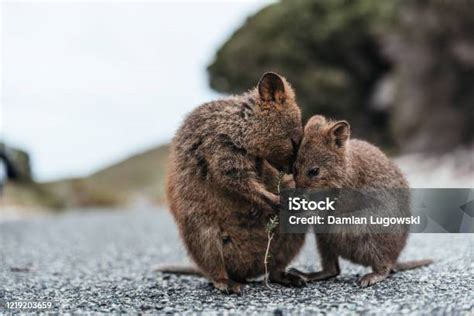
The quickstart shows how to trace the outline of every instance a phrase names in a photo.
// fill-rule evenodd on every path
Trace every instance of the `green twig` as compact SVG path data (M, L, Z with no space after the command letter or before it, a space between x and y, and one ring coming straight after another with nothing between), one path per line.
M278 227L279 221L278 215L274 215L273 218L272 216L266 226L267 236L268 241L264 259L264 264L265 272L264 277L265 285L269 288L271 288L269 284L268 263L269 263L270 251L271 242L274 236L274 232L277 227ZM281 188L281 184L284 174L283 172L280 172L278 179L277 190L278 195L280 194Z

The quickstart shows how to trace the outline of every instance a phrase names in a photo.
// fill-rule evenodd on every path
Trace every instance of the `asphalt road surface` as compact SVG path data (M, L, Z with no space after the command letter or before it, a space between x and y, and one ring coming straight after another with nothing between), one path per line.
M474 284L473 263L474 235L422 234L412 235L401 259L433 258L435 262L432 266L396 274L380 284L361 290L356 284L356 279L369 269L342 261L342 274L333 280L309 284L306 288L287 288L273 284L271 290L258 282L247 285L242 296L220 294L205 279L196 277L163 275L153 271L153 267L162 262L185 262L186 256L171 217L164 211L136 210L119 212L95 212L79 213L29 220L0 223L0 313L6 311L6 302L19 301L48 301L53 303L52 311L67 312L135 312L158 313L207 312L236 314L242 312L264 314L295 314L300 313L353 314L365 312L379 314L473 314ZM292 266L314 270L320 268L312 234L308 235L306 247Z

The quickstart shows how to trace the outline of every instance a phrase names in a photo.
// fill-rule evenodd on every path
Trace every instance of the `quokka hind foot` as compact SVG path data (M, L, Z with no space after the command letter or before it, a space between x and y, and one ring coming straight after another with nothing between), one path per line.
M328 280L335 277L339 275L339 271L321 270L322 271L312 272L303 272L298 270L294 268L288 269L288 273L294 274L299 276L303 278L306 282L321 281Z
M291 272L280 271L282 272L270 273L269 279L271 283L272 282L280 284L284 286L291 287L302 287L306 286L306 282L304 278L296 274L290 273Z
M212 282L213 286L217 289L226 294L234 294L241 295L243 291L244 287L244 285L242 284L229 279L220 279Z

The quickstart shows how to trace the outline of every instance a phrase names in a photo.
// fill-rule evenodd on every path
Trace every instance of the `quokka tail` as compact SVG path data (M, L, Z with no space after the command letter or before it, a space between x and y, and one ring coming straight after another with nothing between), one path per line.
M200 276L204 276L204 274L197 268L192 266L176 265L168 264L164 264L162 265L158 265L158 266L154 268L154 271L163 273L168 274L187 275Z
M430 259L425 259L423 260L419 260L403 262L398 262L392 267L392 271L395 272L403 271L413 269L420 267L427 266L434 262Z

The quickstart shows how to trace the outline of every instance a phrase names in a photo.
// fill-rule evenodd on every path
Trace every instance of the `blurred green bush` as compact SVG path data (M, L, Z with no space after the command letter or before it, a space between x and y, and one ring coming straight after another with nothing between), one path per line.
M472 90L466 87L472 85L473 65L471 55L474 43L472 39L473 19L472 1L399 1L362 0L358 1L338 0L324 1L296 0L284 1L270 5L248 19L220 48L208 69L211 87L219 92L239 93L255 85L257 79L265 71L276 71L286 76L296 89L297 98L306 119L315 114L322 114L335 118L345 118L350 120L356 137L362 137L388 148L409 151L446 151L462 143L472 142L472 131L466 130L467 115L472 105ZM455 121L460 127L434 145L427 137L441 127L444 119L451 124ZM435 123L428 123L435 107L441 120ZM445 111L448 107L452 115L445 117ZM456 45L461 45L457 53L453 50ZM464 60L458 58L461 53Z

